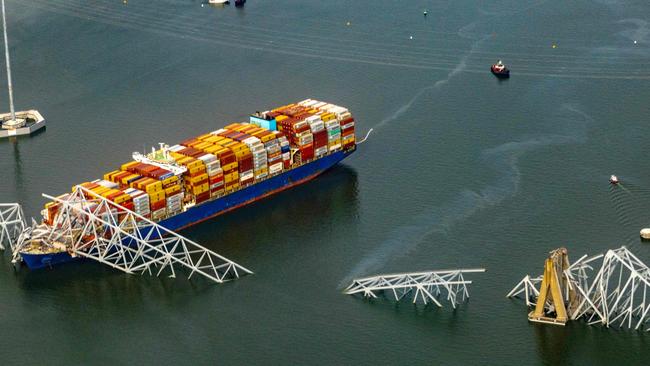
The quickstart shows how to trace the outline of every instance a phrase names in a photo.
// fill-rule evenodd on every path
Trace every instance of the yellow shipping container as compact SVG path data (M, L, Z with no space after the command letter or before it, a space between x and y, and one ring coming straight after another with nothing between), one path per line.
M128 194L124 194L115 198L114 201L117 204L121 204L125 202L130 200L131 198Z
M276 117L275 118L276 122L280 122L289 118L289 117L284 115L280 115Z
M210 134L210 137L206 138L204 141L212 143L216 143L224 138L222 136L214 135Z
M145 190L146 192L151 194L155 192L161 191L163 190L162 183L162 182L153 180L155 181L145 184Z
M151 204L159 201L165 199L165 192L164 190L160 190L149 194Z
M235 155L238 161L239 160L242 158L242 157L247 155L250 154L250 150L248 150L247 148L236 152L235 151Z
M222 146L216 145L211 145L211 146L207 148L204 150L206 153L215 154L224 148L220 147Z
M224 127L224 129L232 130L242 125L239 123L232 123Z
M116 189L109 189L99 194L104 197L108 197L110 195L117 193L121 192L120 191Z
M103 175L103 179L109 181L113 181L112 179L115 174L118 174L122 172L121 170L115 170L113 171L112 171Z
M268 168L264 167L266 168L260 168L259 170L255 170L254 173L254 175L258 176L256 175L267 174L268 172Z
M236 189L240 187L240 184L238 183L234 183L236 184L233 184L228 187L226 187L226 191L231 191Z
M198 195L205 192L209 190L209 184L207 183L200 185L192 188L192 192L194 195Z
M212 143L203 141L205 142L200 143L195 145L194 148L200 150L204 150L209 147L212 146Z
M276 138L276 135L274 134L270 134L259 137L263 143L269 142L270 141Z
M192 175L194 175L205 171L205 167L204 165L200 165L192 168L188 168L188 173Z
M97 187L91 190L94 193L101 196L104 193L110 190L110 189L106 187L100 186L101 187Z
M238 163L236 162L232 162L234 163L227 164L223 166L222 165L222 170L225 172L230 170L235 169L238 167Z
M199 140L204 141L208 138L214 135L210 134L212 133L208 133L201 135L197 137L195 137Z
M190 162L186 165L188 169L190 169L198 167L204 167L204 165L203 161L196 159L195 159L191 162Z
M208 174L206 173L195 176L189 179L191 184L193 185L197 183L205 180L208 179Z
M139 164L139 162L133 161L126 163L121 165L121 170L123 171L127 171L129 167Z
M131 174L121 179L120 183L124 185L127 185L129 180L136 178L140 176L139 174Z
M178 192L180 192L181 188L182 187L178 184L175 184L165 189L165 192L166 196L170 196Z
M179 177L175 175L174 176L167 178L163 180L162 179L162 184L165 185L167 185L178 181L179 179Z
M237 172L232 172L234 173L226 174L224 176L224 182L227 183L232 182L230 181L238 180L239 178L239 173Z
M322 121L326 122L332 120L336 118L336 116L332 113L324 112L321 116Z

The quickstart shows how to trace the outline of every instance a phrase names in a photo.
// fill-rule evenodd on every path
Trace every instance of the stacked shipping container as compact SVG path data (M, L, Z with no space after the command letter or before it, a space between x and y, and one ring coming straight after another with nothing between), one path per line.
M135 161L123 164L120 169L104 174L104 179L81 184L86 188L145 217L157 220L180 213L184 205L191 202L198 204L231 192L338 150L353 147L355 143L354 120L346 108L308 99L298 103L282 106L267 112L258 112L250 117L249 123L233 123L221 129L189 139L155 154L151 159L156 160L156 156L164 156L168 152L167 160L154 165ZM169 163L186 168L184 173L175 175L169 169ZM50 203L46 208L49 213L57 208Z

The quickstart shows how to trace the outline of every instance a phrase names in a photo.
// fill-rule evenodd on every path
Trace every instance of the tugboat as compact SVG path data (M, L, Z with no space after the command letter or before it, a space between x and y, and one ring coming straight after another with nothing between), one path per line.
M497 78L501 79L505 79L509 78L509 69L503 64L501 60L497 60L499 61L495 64L491 66L491 71Z
M611 175L609 180L611 184L615 185L619 183L619 180L617 176L615 175Z

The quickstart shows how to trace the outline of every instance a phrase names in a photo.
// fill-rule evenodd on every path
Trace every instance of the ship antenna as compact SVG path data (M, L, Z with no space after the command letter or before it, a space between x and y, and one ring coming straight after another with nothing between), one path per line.
M7 74L8 90L10 105L11 118L14 122L16 119L13 100L13 92L11 75L10 62L8 43L7 31L7 27L5 13L5 1L1 0L2 6L2 15L3 27L4 39L5 53Z

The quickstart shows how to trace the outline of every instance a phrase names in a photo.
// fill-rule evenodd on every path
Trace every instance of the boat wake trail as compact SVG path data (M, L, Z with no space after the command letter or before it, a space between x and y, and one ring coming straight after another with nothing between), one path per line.
M433 84L421 89L406 103L391 115L379 122L373 129L378 129L391 122L397 119L410 109L415 102L426 92L437 89L449 82L452 78L467 68L467 59L477 50L481 43L482 43L490 37L485 36L473 43L469 51L469 52L464 55L456 66L447 74L445 78L438 80ZM463 36L462 33L467 26L459 30L459 35ZM475 23L470 24L472 27Z
M409 224L398 227L375 250L360 261L341 282L339 286L343 286L356 277L369 274L379 270L396 257L403 256L413 251L433 234L449 235L454 225L465 220L481 210L496 206L508 198L517 194L520 185L521 177L518 161L524 154L541 148L558 145L585 143L587 126L593 119L575 106L564 104L558 114L571 124L566 129L568 134L548 134L531 137L521 141L513 141L482 151L480 161L495 171L502 172L501 176L492 184L478 191L466 189L461 191L456 198L444 205L431 208L412 218ZM446 263L443 267L452 264Z

